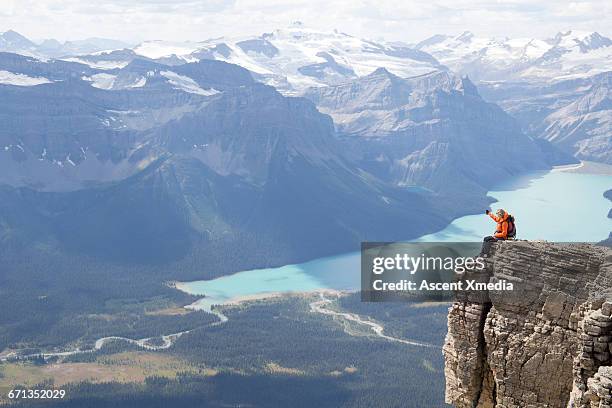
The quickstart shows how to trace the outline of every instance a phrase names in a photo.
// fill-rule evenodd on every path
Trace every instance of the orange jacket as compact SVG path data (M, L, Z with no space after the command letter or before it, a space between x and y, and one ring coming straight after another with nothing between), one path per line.
M507 239L508 235L509 222L507 220L510 214L505 213L503 217L499 217L490 212L488 215L497 223L497 227L495 232L494 237L500 239Z

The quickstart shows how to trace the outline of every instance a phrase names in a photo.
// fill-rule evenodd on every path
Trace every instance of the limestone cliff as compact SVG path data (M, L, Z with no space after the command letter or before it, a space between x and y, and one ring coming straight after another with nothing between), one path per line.
M503 279L514 283L514 292L489 292L486 298L477 300L467 297L456 301L448 311L448 333L444 347L447 402L459 408L489 407L506 408L537 408L541 407L604 408L612 407L612 248L586 244L557 244L540 242L508 241L494 244L487 255L486 274L479 278L493 282Z

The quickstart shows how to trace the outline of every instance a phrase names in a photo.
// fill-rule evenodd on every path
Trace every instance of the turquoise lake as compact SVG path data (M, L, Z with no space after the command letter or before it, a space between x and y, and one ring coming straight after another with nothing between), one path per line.
M607 217L611 204L602 194L612 187L612 176L608 175L577 173L562 171L552 171L545 174L527 176L498 187L487 194L497 200L490 208L505 208L515 216L519 239L542 240L557 242L596 242L607 238L612 228L612 220ZM317 259L304 263L279 267L245 271L212 280L178 283L178 287L187 293L207 296L193 304L194 308L210 310L210 306L242 298L279 292L301 292L325 289L356 290L360 287L360 251L341 255ZM484 214L459 217L441 231L421 237L417 241L430 242L468 242L481 241L483 236L491 234L495 227L494 222Z

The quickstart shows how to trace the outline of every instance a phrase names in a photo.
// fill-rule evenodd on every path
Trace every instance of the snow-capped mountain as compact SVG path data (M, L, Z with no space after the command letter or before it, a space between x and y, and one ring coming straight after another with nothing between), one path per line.
M276 30L259 36L240 38L219 38L197 43L174 43L157 41L143 43L133 49L136 54L152 59L170 61L182 60L186 62L204 59L220 60L241 66L253 72L262 82L274 86L286 94L299 93L310 87L333 85L366 75L378 68L384 68L397 75L405 77L428 73L442 68L435 58L428 54L402 45L370 41L336 31L326 32L316 31L295 23L290 28Z
M425 51L433 55L441 62L457 72L466 73L466 70L475 70L479 68L502 70L517 64L523 63L537 58L544 54L551 46L544 41L533 39L494 39L477 37L472 33L467 31L457 36L450 36L438 35L416 44L415 48Z
M612 40L595 32L570 31L559 33L553 38L542 40L531 38L499 39L478 37L469 31L457 36L434 36L415 45L416 49L430 53L442 63L458 73L465 74L478 81L503 81L514 80L547 81L589 76L612 69Z
M323 32L304 27L301 23L295 23L289 27L256 36L233 38L218 38L201 41L178 42L160 41L147 41L132 47L125 42L95 38L61 43L53 39L37 43L11 30L0 34L0 51L11 52L45 59L58 58L84 63L94 68L111 69L124 67L135 58L145 58L169 65L176 65L207 59L220 60L241 66L253 72L260 81L273 86L287 94L299 94L309 87L334 85L367 75L378 68L384 68L403 78L424 74L447 67L459 74L465 74L477 82L492 81L526 80L532 82L568 79L595 75L612 69L612 40L595 32L566 31L546 40L531 38L481 38L468 31L456 36L436 35L412 46L396 42L372 41L336 31Z
M199 108L202 104L230 88L255 84L249 72L239 67L216 61L203 61L171 67L147 60L135 60L122 69L110 70L98 70L79 63L56 60L46 62L15 54L0 53L0 121L4 124L0 129L0 184L15 186L27 186L46 191L62 191L79 189L90 183L121 179L141 170L155 155L130 155L147 132L168 122L177 120Z
M170 57L172 56L183 57L187 56L195 51L202 46L201 43L195 42L176 42L155 40L153 41L146 41L137 45L133 49L134 53L141 56L152 59L158 59Z

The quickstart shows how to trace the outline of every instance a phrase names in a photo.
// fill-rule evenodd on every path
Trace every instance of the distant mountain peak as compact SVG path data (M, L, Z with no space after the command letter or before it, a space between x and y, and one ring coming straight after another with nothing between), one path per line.
M3 37L8 38L12 37L13 38L25 38L25 37L16 31L10 29L2 33Z
M596 32L569 30L565 32L559 32L552 41L552 43L555 47L567 49L578 47L581 53L588 53L589 51L604 47L612 46L612 40Z
M13 46L18 47L28 47L35 46L35 44L27 38L19 33L11 29L1 34L0 35L0 39L3 42L8 43Z
M474 37L474 35L472 32L468 31L464 31L462 34L456 37L456 40L463 42L467 42L471 41Z
M44 39L40 44L41 46L56 47L61 47L62 44L59 41L55 39Z
M461 78L461 86L464 92L464 94L468 95L472 95L479 96L479 94L477 88L474 84L470 79L468 75L466 75Z
M452 37L446 35L436 34L416 44L415 47L416 49L420 49L423 47L429 46L440 43Z
M376 69L370 74L368 76L372 77L375 76L382 76L395 77L395 75L393 74L384 67L380 67Z
M593 32L587 37L581 41L590 49L596 49L612 45L612 40L609 38L601 35L597 32Z
M63 58L68 56L85 55L90 55L97 52L114 50L132 47L134 45L118 40L99 38L88 38L84 40L78 40L61 42L52 38L34 42L21 34L13 30L9 30L0 34L0 51L4 52L8 52L35 57L40 59L59 58Z

